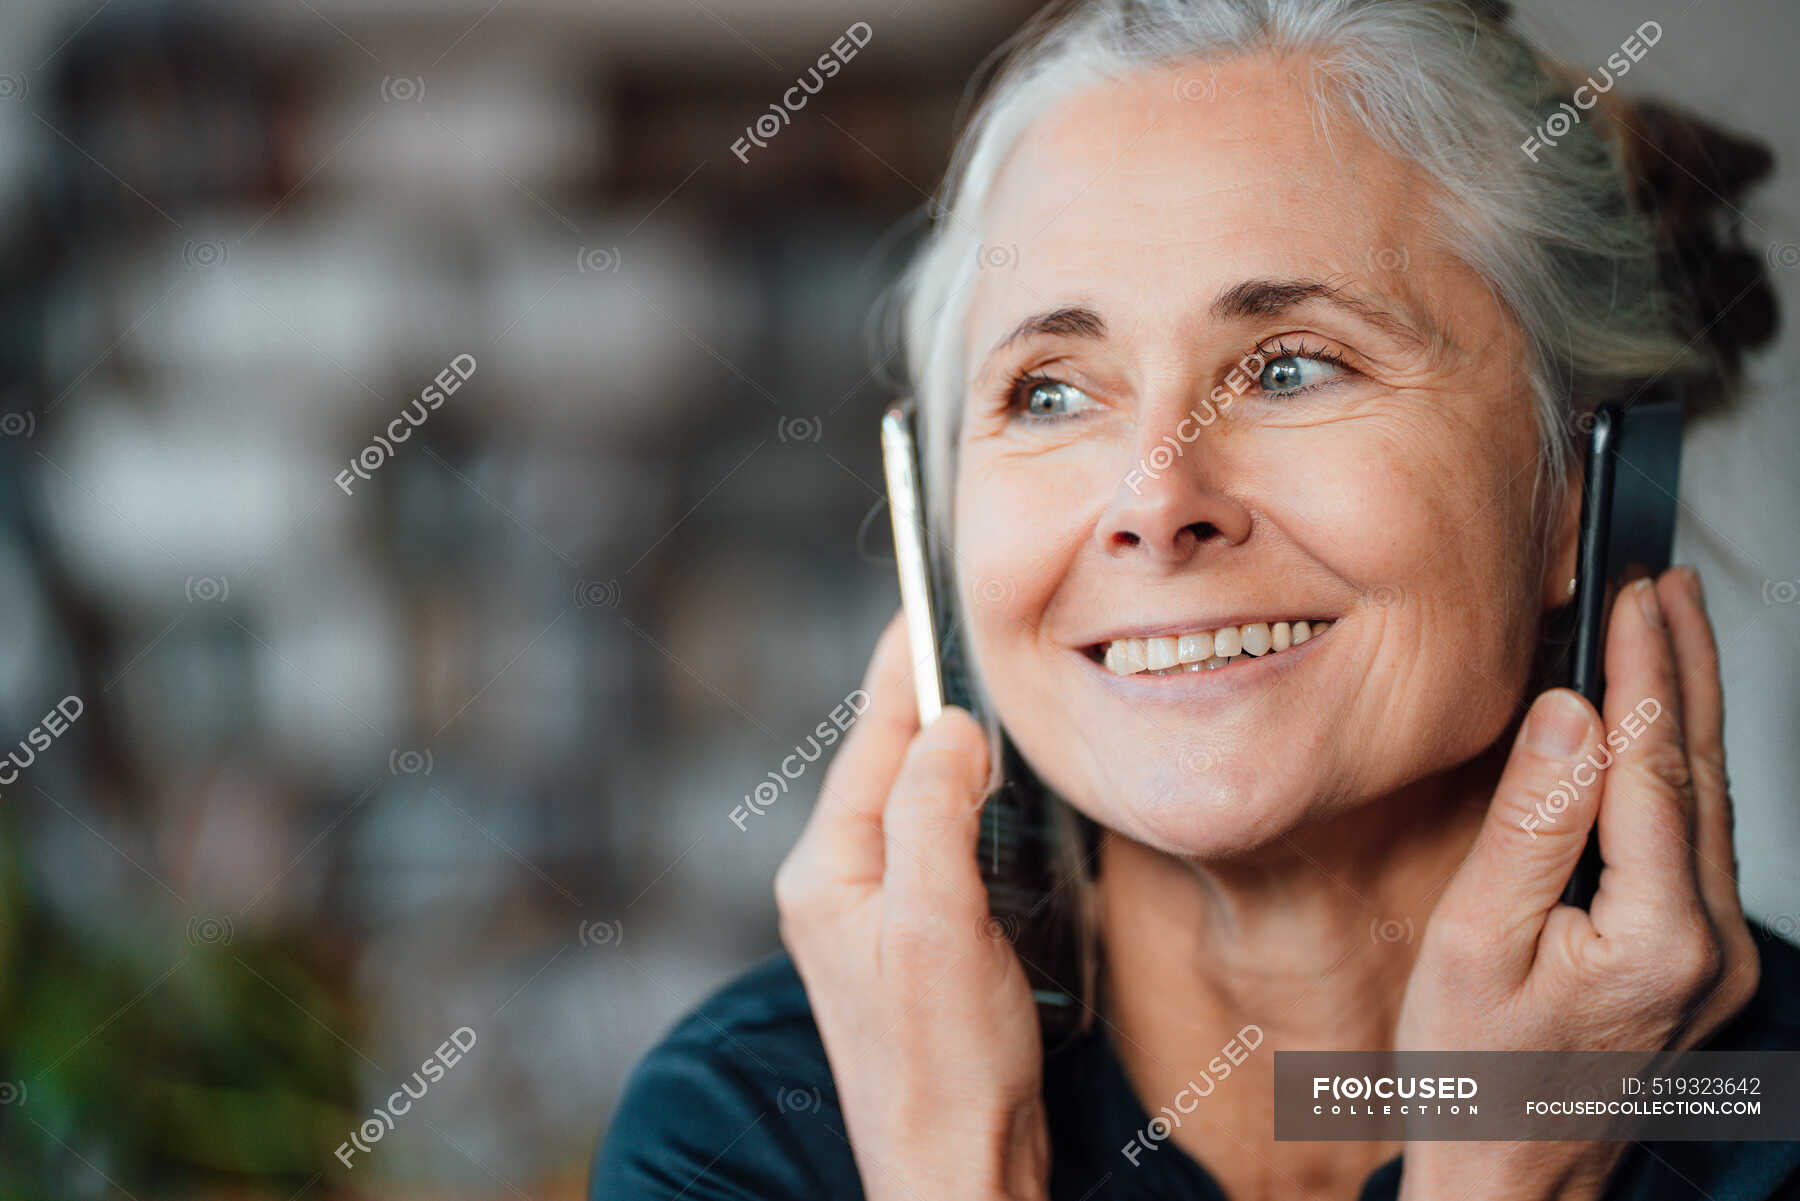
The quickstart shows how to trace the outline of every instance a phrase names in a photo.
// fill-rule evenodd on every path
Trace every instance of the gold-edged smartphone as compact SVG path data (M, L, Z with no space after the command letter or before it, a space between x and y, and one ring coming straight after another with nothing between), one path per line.
M1057 1043L1083 1026L1085 975L1076 915L1070 912L1071 881L1059 881L1058 874L1084 861L1066 845L1083 827L1073 814L1055 812L1062 803L1048 792L1001 729L999 748L1003 782L984 804L978 858L990 905L989 935L1009 939L1025 967L1046 1042ZM947 704L963 707L980 719L962 652L960 630L945 563L932 553L912 401L893 404L882 419L881 440L900 591L914 667L913 682L922 727L936 718Z

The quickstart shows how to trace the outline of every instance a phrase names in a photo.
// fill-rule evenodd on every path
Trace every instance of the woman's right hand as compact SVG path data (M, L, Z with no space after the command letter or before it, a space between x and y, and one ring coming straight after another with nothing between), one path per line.
M949 708L925 730L919 730L906 628L897 615L876 645L864 686L872 699L827 771L815 811L774 881L782 936L804 984L828 1058L866 1196L872 1201L900 1198L1044 1198L1048 1189L1049 1144L1041 1093L1042 1061L1039 1028L1024 969L988 914L987 894L975 861L979 816L990 772L984 730L964 709Z

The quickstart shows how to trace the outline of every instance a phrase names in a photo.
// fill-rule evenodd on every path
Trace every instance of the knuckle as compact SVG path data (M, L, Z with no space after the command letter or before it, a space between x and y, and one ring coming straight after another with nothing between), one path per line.
M1690 758L1690 767L1695 783L1721 794L1728 792L1729 786L1723 746L1715 740L1711 740L1694 748Z
M815 909L820 889L816 874L797 857L791 856L780 865L774 876L773 889L777 910L785 924Z
M1706 993L1720 981L1725 963L1725 953L1720 941L1703 917L1697 920L1691 918L1673 926L1670 936L1663 940L1656 953L1656 961L1672 987L1689 998Z
M890 794L886 822L889 826L908 831L917 831L941 824L950 818L957 807L964 807L971 800L966 791L958 788L952 780L940 774L924 778L916 777L900 782Z
M887 818L890 822L934 824L962 818L971 814L980 791L967 774L955 765L953 753L929 750L921 753L911 770L904 772L889 795Z
M1650 776L1662 786L1677 795L1685 795L1690 792L1693 784L1693 772L1686 753L1681 746L1671 742L1649 748L1643 766Z

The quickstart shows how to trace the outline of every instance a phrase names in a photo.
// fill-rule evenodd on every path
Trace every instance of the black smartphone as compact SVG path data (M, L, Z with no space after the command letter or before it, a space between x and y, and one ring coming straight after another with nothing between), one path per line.
M1087 987L1075 906L1078 890L1069 873L1081 870L1082 858L1071 844L1079 840L1078 819L1041 783L1002 729L996 753L1001 763L1001 784L985 802L977 854L989 901L989 936L1006 938L1016 949L1028 977L1045 1041L1056 1043L1083 1027ZM934 544L926 519L913 405L905 400L889 408L882 421L881 440L901 597L912 652L914 689L922 726L934 719L947 704L963 707L982 720L971 683L949 576L948 549Z
M1616 576L1635 564L1656 576L1669 566L1672 556L1683 412L1679 387L1667 380L1653 393L1630 405L1604 404L1582 418L1588 423L1577 560L1574 630L1567 685L1602 710L1604 691L1602 647L1609 599ZM1597 889L1602 863L1596 836L1592 834L1564 892L1563 902L1586 908Z

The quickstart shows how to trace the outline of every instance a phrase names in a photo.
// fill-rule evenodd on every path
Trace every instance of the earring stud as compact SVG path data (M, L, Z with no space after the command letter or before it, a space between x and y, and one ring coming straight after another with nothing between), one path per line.
M1567 586L1567 594L1570 598L1574 597L1578 589L1578 583L1577 578L1571 576Z

